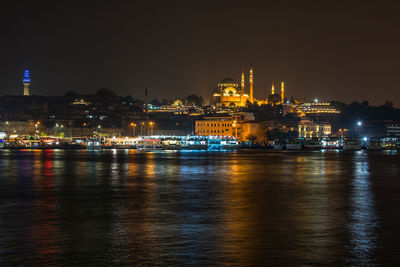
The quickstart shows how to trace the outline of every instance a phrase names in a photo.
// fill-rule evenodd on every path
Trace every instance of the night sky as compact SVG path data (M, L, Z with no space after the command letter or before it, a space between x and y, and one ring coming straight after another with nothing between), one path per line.
M283 78L287 83L287 95L349 102L366 99L372 104L381 104L388 100L400 105L400 5L395 2L375 1L265 1L261 2L239 1L44 1L9 1L0 7L0 94L22 94L22 77L25 66L31 69L32 85L31 94L62 94L69 89L82 93L92 93L101 88L112 88L119 94L143 98L144 88L148 85L151 98L172 98L194 93L206 96L224 77L231 77L239 82L241 70L247 70L251 61L254 65L256 98L265 98L273 80L277 85Z

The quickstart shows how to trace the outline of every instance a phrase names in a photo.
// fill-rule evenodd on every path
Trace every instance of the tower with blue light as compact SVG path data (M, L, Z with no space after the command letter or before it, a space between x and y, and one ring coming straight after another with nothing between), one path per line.
M29 71L27 68L24 73L24 76L22 80L23 82L24 87L24 91L23 95L25 96L29 96L30 94L30 87L31 81L29 73Z

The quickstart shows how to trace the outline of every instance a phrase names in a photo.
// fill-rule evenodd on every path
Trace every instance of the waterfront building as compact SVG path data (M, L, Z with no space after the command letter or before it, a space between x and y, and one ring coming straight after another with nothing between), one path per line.
M304 119L299 122L298 126L298 130L299 138L309 139L316 138L320 138L329 136L331 133L331 125L330 123L322 122L316 122L312 120Z
M24 73L24 75L23 80L22 78L24 88L23 95L25 96L29 96L30 94L30 87L31 81L29 73L29 71L27 68Z
M359 134L370 138L381 137L400 137L400 124L392 121L390 120L373 120L375 121L370 121L366 122L364 127L363 127L359 130Z
M6 136L25 137L34 136L37 130L38 131L40 126L40 122L31 121L0 121L0 132L4 132L8 135Z
M400 124L390 123L392 124L387 124L386 127L386 136L399 137L400 137Z
M123 128L115 128L97 127L99 128L95 128L95 135L99 137L109 137L107 138L115 137L119 137L123 136L124 132L125 132Z
M241 127L242 121L240 116L227 116L223 117L206 117L201 120L195 120L195 133L200 136L231 136L237 139L241 140Z

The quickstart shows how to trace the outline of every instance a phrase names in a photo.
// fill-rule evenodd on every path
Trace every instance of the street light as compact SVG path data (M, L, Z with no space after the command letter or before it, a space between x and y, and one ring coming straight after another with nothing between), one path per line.
M136 123L133 123L133 121L130 125L132 128L132 137L134 137L136 133L135 134L136 130L136 125L137 127Z
M143 128L144 122L141 122L140 127L141 125L141 136L143 136Z
M358 121L357 124L358 128L358 132L359 136L361 135L361 131L362 121Z
M150 128L150 134L152 137L153 133L153 130L154 122L150 121L152 122L149 122Z
M234 120L232 126L235 127L235 138L237 141L237 122L238 121Z
M41 122L37 122L36 124L35 122L35 138L38 138L39 136L39 132L38 127L40 123Z

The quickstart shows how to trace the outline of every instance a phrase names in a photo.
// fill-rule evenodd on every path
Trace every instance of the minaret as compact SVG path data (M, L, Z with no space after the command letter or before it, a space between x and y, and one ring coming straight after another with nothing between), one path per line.
M284 88L285 86L283 80L281 83L281 99L283 105L284 103Z
M241 81L241 88L243 92L245 89L245 76L244 72L242 72Z
M24 73L24 78L22 79L24 87L24 90L23 95L25 96L29 96L30 94L30 86L31 80L29 76L29 71L27 68Z
M253 91L254 87L253 89L254 84L252 83L254 83L253 74L253 68L250 64L250 68L249 83L249 92L250 96L249 94L250 99L249 99L252 104L253 102Z
M274 83L273 81L272 83L271 94L274 95L275 94Z

